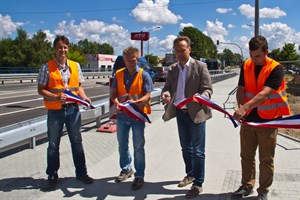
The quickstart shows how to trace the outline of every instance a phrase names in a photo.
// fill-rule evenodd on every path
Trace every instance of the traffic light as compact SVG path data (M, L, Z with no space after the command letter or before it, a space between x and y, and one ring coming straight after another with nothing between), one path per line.
M219 40L217 40L217 45L219 45Z

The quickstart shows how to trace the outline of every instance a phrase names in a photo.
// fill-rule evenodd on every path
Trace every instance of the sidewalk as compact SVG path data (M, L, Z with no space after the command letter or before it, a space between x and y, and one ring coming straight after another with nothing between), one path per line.
M101 200L132 199L137 200L144 199L151 200L184 199L185 193L189 190L189 186L182 188L177 187L178 182L185 176L183 160L181 154L175 118L165 123L161 118L163 111L163 105L154 105L152 108L153 112L150 117L152 123L146 126L146 159L145 184L143 188L137 191L131 191L132 177L123 183L115 183L114 178L119 172L116 133L102 133L96 132L95 123L83 126L83 139L89 175L96 179L93 185L85 185L74 179L75 170L73 165L68 136L63 137L61 143L61 166L59 172L60 181L55 191L43 192L39 189L45 177L47 143L39 144L35 150L27 149L1 159L0 164L0 197L5 200L26 199L38 199L42 200L57 199L94 199ZM206 150L206 174L203 193L194 199L209 200L225 200L230 199L230 193L238 188L240 184L241 175L239 151L239 128L234 128L229 119L225 118L223 114L213 110L213 118L207 121ZM270 189L269 200L299 200L300 192L300 143L278 135L278 145L276 149L275 164L275 175L273 184ZM211 100L221 106L226 99L228 94L237 84L238 76L213 85L214 93ZM254 199L256 192L246 199Z

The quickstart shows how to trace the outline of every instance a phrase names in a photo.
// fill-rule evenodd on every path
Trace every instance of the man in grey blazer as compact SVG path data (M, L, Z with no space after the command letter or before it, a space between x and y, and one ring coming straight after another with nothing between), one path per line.
M209 99L211 98L212 92L212 84L209 72L205 63L201 62L190 57L191 47L191 42L189 38L185 36L180 36L175 39L173 43L173 49L178 62L171 66L161 95L162 100L165 104L165 112L162 120L167 121L175 117L176 117L182 154L185 165L185 171L186 175L183 180L179 182L178 187L183 187L192 183L194 184L186 194L186 198L192 198L198 196L202 191L202 185L204 181L205 169L205 132L206 120L212 117L211 110L207 106L199 104L195 102L191 102L187 104L181 109L176 109L176 104L185 98L191 97L197 93Z

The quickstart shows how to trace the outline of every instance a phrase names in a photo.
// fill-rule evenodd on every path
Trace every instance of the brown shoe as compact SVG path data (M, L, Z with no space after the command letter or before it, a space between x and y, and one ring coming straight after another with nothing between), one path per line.
M184 187L192 183L194 179L194 178L189 176L185 176L183 180L179 182L178 187Z
M126 180L126 179L131 177L134 173L135 172L131 169L130 171L126 172L121 171L119 177L118 175L115 179L115 182L122 182Z
M194 198L195 197L199 195L203 190L203 188L195 185L193 185L190 190L186 193L185 197L188 199Z

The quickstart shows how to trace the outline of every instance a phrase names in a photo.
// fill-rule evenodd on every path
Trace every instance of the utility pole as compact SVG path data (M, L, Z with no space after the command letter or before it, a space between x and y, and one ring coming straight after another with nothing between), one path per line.
M255 0L255 36L259 35L259 0Z

